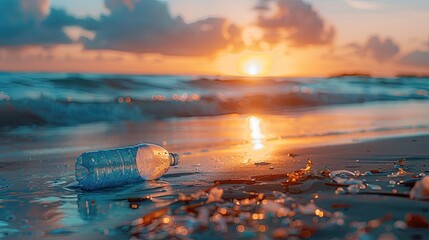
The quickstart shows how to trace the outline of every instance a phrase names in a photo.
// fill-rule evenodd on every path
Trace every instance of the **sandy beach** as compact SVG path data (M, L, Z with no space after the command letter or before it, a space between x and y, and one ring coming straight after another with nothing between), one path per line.
M409 199L410 184L406 185L400 181L415 181L428 174L428 129L423 126L428 113L423 102L407 102L402 105L395 103L396 109L389 108L389 103L339 106L273 114L245 115L231 115L136 122L100 123L63 127L20 128L4 131L1 138L0 232L5 239L25 238L38 239L44 238L77 239L89 236L94 239L143 238L189 238L198 239L249 238L266 239L290 237L317 239L383 239L381 234L389 234L386 239L427 239L428 228L420 222L409 225L406 218L413 214L428 217L428 202ZM109 189L86 191L68 187L74 180L74 166L77 155L86 151L134 144L148 141L161 145L170 151L181 154L181 163L158 180ZM349 184L340 184L325 174L336 170L347 170L353 173L352 179L363 181L366 189L348 190ZM413 125L403 125L400 117L391 117L390 126L378 127L374 119L391 116L389 111L415 116ZM140 218L160 209L165 212L149 223L136 224ZM402 167L406 173L393 177L399 170L395 163L405 159ZM291 181L290 173L298 173L298 182ZM224 226L215 219L220 210ZM210 188L224 193L212 192L200 193ZM214 202L206 203L211 195L216 196ZM262 214L260 218L252 219L252 213ZM329 123L323 123L328 116L332 117ZM287 212L284 216L279 213L279 208ZM305 170L310 158L311 165ZM260 203L254 202L255 195Z

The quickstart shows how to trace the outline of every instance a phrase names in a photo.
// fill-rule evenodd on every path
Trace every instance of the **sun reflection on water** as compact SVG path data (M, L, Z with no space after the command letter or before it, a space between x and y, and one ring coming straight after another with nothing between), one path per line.
M264 136L261 129L261 119L257 117L253 116L250 116L248 119L249 126L251 139L252 145L252 149L255 150L260 150L264 148L263 139L264 141Z

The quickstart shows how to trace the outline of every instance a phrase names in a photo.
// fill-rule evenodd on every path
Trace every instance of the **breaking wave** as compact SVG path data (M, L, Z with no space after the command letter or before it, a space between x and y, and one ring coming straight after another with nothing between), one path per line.
M207 116L235 113L246 113L267 112L295 108L381 101L420 99L425 100L429 99L429 79L404 77L400 78L371 78L365 77L319 78L295 78L239 79L201 78L185 76L121 76L98 74L44 74L0 73L0 126L16 126L38 124L65 125L105 121L120 121L178 117Z

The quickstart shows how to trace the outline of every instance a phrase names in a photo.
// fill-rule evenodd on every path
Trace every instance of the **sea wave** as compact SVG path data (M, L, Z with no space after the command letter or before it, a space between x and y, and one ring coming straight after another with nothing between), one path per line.
M356 103L418 99L429 100L429 78L394 78L390 79L362 77L320 78L295 78L235 79L208 77L200 78L185 76L120 76L100 74L77 75L73 74L44 74L2 73L0 77L0 127L28 125L66 125L105 121L136 121L149 119L176 117L209 116L234 113L248 113L269 112L291 108L309 107Z

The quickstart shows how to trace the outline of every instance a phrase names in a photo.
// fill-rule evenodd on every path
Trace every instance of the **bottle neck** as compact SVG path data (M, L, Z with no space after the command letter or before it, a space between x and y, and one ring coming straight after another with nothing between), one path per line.
M179 154L174 153L170 153L169 155L170 159L170 166L175 166L179 164L180 162L180 158Z

